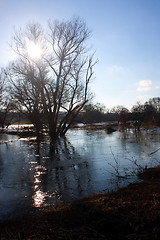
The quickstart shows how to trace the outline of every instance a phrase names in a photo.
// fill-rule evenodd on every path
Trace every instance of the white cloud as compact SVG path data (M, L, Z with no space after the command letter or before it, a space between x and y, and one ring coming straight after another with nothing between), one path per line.
M138 82L138 84L137 91L140 92L149 91L150 90L152 85L152 81L150 80L142 80Z

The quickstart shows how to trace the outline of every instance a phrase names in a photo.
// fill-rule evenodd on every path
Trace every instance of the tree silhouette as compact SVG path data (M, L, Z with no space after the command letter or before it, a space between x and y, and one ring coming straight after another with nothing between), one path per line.
M64 136L73 123L75 118L89 100L91 96L88 89L90 81L93 75L93 66L96 64L93 61L93 55L89 56L87 54L86 40L90 37L90 33L85 23L80 18L76 17L68 21L61 21L49 22L48 28L49 34L37 23L28 24L25 29L20 29L14 32L13 42L12 47L19 57L9 65L8 75L11 86L10 93L12 101L18 110L26 114L39 132L43 123L47 124L50 136L52 140L60 136ZM32 55L28 47L32 44L33 48L33 53ZM63 114L60 119L60 114L63 109Z

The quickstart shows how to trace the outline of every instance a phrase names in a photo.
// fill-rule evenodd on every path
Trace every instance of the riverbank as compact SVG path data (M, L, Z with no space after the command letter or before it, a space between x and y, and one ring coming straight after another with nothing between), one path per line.
M70 129L72 130L76 129L93 131L100 130L104 130L109 134L116 131L123 131L121 132L128 130L135 130L135 128L132 122L129 123L129 122L124 125L123 124L119 124L116 120L115 122L107 122L97 123L85 124L81 123L71 126ZM31 124L20 124L16 123L16 124L10 126L10 128L0 129L0 134L3 135L3 134L7 135L16 135L20 137L33 137L37 136L37 132L36 131ZM152 123L143 123L141 130L148 130L155 129L159 129L159 127ZM40 133L42 136L48 134L48 129L44 128Z
M99 240L102 239L111 240L116 239L127 239L132 240L139 239L143 240L156 239L160 239L160 168L155 168L153 169L147 169L138 176L144 180L143 182L131 184L127 187L111 193L95 195L70 203L62 203L52 207L44 209L28 215L23 216L7 222L0 223L1 238L2 240L15 239L36 240L51 239L81 240L82 239L88 240L95 239Z

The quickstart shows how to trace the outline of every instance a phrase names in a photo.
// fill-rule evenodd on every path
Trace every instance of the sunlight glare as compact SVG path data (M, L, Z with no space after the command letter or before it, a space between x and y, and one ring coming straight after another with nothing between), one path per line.
M27 50L28 54L31 59L39 59L40 58L42 54L42 50L38 44L34 44L36 43L30 41L27 45Z

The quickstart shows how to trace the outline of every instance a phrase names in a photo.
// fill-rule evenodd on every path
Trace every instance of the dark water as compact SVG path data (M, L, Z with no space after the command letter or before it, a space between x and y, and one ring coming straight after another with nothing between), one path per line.
M7 219L19 214L28 212L34 209L56 203L58 201L69 201L95 193L106 192L117 187L117 173L121 175L131 175L127 180L119 182L121 187L129 182L136 181L137 178L134 172L139 166L154 166L160 163L160 150L150 155L148 154L158 149L160 145L160 136L158 132L146 131L136 134L131 132L127 134L116 132L108 136L105 131L70 130L67 135L67 139L62 139L51 147L47 137L39 144L33 139L18 139L18 137L6 135L0 136L0 220ZM13 141L7 143L8 139Z

